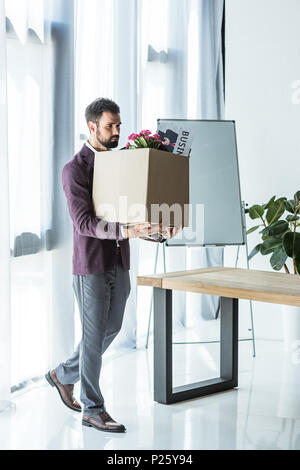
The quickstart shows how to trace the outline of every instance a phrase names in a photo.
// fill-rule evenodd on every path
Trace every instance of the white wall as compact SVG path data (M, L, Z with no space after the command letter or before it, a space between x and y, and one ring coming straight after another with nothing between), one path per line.
M300 36L299 32L300 0L226 0L226 118L236 120L242 197L249 205L265 203L272 195L291 197L300 189L300 105L292 102L293 90L292 86L295 81L300 80ZM280 305L254 302L255 333L258 338L281 339L282 331ZM250 261L252 269L272 270L269 261L269 256L265 257L258 255ZM250 251L260 240L259 235L253 234L248 237ZM248 312L248 304L244 302L241 306L243 311ZM245 257L239 266L245 267ZM249 226L256 225L252 222Z

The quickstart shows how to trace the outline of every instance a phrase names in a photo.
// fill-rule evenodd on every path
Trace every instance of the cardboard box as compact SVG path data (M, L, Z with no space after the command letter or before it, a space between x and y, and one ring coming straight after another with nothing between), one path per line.
M147 222L156 223L162 223L168 226L181 225L185 227L189 225L189 169L190 157L175 155L165 151L146 148L140 149L99 152L95 153L93 187L93 200L96 216L100 217L109 222L118 222L126 224Z

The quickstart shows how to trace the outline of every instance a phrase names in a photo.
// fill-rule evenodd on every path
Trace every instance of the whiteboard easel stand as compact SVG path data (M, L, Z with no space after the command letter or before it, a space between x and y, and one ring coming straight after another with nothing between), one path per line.
M257 356L256 355L255 343L254 326L252 305L252 301L250 299L250 308L251 328L248 330L252 332L252 338L239 339L239 341L252 341L253 351L253 357ZM243 228L245 244L247 263L247 269L249 269L248 250L246 222L245 219L245 204L242 200L243 218ZM150 307L148 323L147 335L145 348L148 349L148 345L150 329L150 325L152 313L153 301L153 289L152 291ZM217 343L221 341L200 341L198 342L188 342L172 343L175 344L198 344ZM156 247L156 251L154 267L154 274L156 274L159 249L160 242ZM166 273L166 264L165 247L165 243L163 243L163 255L164 273ZM236 258L235 265L235 269L237 266L240 246L238 245L237 253ZM225 247L225 245L217 245L221 246Z
M243 222L243 227L245 244L246 254L247 269L249 269L248 248L247 236L247 232L245 214L245 203L246 202L242 201ZM250 304L250 310L251 328L247 331L251 331L252 335L253 353L253 357L257 356L256 355L255 341L254 328L253 313L252 304L252 300L249 300ZM240 246L238 246L237 251L235 266L236 268L237 266L239 256Z
M153 288L152 290L151 301L150 305L150 309L148 323L147 336L145 348L147 349L148 348L148 344L150 329L150 325L152 312L153 300ZM156 275L157 267L158 255L159 251L159 247L160 243L157 243L156 250L155 260L154 267L154 272ZM163 259L164 269L164 273L166 273L166 266L165 247L165 243L163 243Z

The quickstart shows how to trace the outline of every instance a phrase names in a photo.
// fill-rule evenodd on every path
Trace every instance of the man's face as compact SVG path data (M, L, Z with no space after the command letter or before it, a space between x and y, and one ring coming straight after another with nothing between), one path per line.
M110 112L103 112L103 113L99 120L97 126L96 123L91 131L94 135L97 142L101 144L107 148L116 148L119 143L120 127L121 125L120 114L114 114Z

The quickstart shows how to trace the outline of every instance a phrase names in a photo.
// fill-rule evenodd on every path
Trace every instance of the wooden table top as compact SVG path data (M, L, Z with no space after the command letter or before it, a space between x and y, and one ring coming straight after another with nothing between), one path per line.
M272 271L267 271L239 268L216 267L192 270L172 272L164 274L160 274L141 276L137 276L138 285L143 286L149 286L177 290L215 295L226 297L253 300L281 304L300 306L300 275L289 274Z

